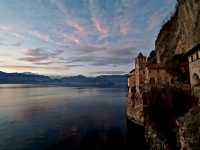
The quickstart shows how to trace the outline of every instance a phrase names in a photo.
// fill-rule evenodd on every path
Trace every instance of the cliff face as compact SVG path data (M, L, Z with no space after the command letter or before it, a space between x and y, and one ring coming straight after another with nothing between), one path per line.
M196 109L193 105L197 105L198 100L193 97L186 91L178 89L172 89L166 88L162 90L158 88L154 91L147 92L146 95L148 96L143 96L144 101L150 103L145 105L144 113L144 120L145 136L147 141L150 145L150 149L181 149L179 150L188 149L186 150L195 149L199 149L200 142L199 144L200 137L192 134L199 131L199 116L200 114L199 105ZM168 64L175 54L184 54L188 51L195 46L200 43L200 0L177 0L177 5L176 10L170 20L165 23L160 31L155 44L155 49L157 57L157 62L164 64ZM172 61L173 65L175 63ZM199 93L197 88L197 93Z
M186 52L196 45L196 44L200 43L200 1L198 0L178 0L176 10L174 14L168 22L166 22L160 32L156 41L155 47L157 54L159 54L163 63L164 63L171 57L175 54L182 54Z

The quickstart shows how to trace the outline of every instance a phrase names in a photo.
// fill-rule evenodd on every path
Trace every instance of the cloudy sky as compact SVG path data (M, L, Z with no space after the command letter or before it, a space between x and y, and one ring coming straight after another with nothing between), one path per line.
M102 74L121 74L129 72L133 64L133 60L140 51L147 55L154 47L154 42L163 22L171 15L175 7L175 0L0 0L0 70L7 72L30 72L49 75L74 75L81 74L91 76Z

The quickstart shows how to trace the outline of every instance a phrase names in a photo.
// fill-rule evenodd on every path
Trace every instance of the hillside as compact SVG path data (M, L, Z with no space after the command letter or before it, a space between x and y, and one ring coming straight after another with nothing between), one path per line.
M105 75L94 77L88 77L80 75L76 76L71 76L59 78L52 78L47 76L34 74L30 73L10 73L0 72L0 84L34 84L49 85L62 86L81 87L117 87L115 88L122 87L127 87L127 75Z

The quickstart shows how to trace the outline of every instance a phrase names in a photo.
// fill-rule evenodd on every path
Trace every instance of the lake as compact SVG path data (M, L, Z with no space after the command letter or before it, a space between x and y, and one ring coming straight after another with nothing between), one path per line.
M131 123L127 121L126 114L127 89L97 88L85 88L51 87L43 87L27 85L0 85L0 150L74 150L85 149L90 150L123 149L137 149L137 146L143 146L143 142L142 129L135 125L130 125Z

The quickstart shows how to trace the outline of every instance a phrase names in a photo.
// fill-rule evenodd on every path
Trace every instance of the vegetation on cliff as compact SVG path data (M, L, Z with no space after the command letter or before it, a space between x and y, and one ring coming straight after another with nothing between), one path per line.
M192 107L191 111L184 116L181 121L183 122L184 126L186 129L185 138L187 138L188 143L190 146L192 150L199 150L200 146L200 107L198 106L197 106L193 108Z
M182 116L187 113L192 106L197 102L195 98L191 96L191 92L179 88L171 87L172 88L167 87L165 88L153 88L148 92L143 95L144 103L145 101L144 108L145 126L146 132L146 136L150 145L151 145L152 149L171 149L173 150L180 149L180 142L179 127L177 123L178 118Z
M185 58L183 54L177 54L172 57L168 58L168 59L166 63L167 69L169 73L173 76L178 83L189 83L189 66L187 58Z

